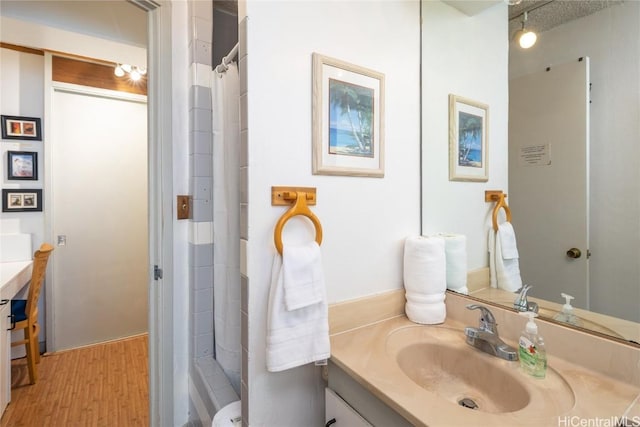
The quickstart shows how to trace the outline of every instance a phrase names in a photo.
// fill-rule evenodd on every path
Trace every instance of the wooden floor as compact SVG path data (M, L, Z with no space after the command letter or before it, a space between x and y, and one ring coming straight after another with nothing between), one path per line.
M0 426L14 427L23 426L35 427L46 426L148 426L148 335L51 354L43 355L38 366L38 382L34 385L29 385L26 358L12 361L12 399L0 421Z

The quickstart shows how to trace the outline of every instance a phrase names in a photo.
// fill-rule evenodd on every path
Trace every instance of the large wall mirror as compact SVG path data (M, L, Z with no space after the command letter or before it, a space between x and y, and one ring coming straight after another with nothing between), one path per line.
M519 262L523 282L530 285L528 300L537 303L540 317L552 319L561 312L565 300L562 293L575 297L571 303L578 318L576 326L632 343L640 343L640 3L627 1L557 0L524 0L512 6L500 1L484 2L444 1L439 7L425 0L422 10L423 22L436 22L424 14L441 13L450 18L456 14L460 28L474 27L478 38L485 38L485 53L501 63L505 49L508 66L505 107L494 100L490 106L490 176L487 184L461 183L467 192L483 193L485 189L506 188L520 255ZM574 109L567 102L563 90L573 84L560 78L563 73L572 82L576 73L586 76L584 100L579 124L573 123ZM478 232L462 228L469 240L470 269L488 265L488 254L479 255L487 241L478 242ZM513 308L517 293L483 288L470 295ZM568 150L568 166L560 166L563 145L579 134L585 142L584 153ZM515 35L524 27L537 33L537 42L527 50L519 46ZM437 224L423 189L423 232L431 232L430 224ZM551 89L533 88L536 74L543 80L555 80L556 87ZM423 113L423 152L437 142L424 137L428 119ZM435 174L423 168L423 187L428 189ZM428 72L423 71L423 97L429 96ZM436 60L423 49L423 70ZM580 228L580 237L564 237L562 232ZM423 44L429 45L430 30L423 24ZM485 215L482 219L482 234L491 226ZM484 8L465 9L465 4L484 3ZM461 42L459 54L473 56ZM568 206L582 204L581 212L573 213ZM496 31L496 16L505 21ZM461 191L453 184L447 184L450 192ZM492 34L497 31L501 38L496 42ZM538 150L538 157L530 156L533 149ZM491 150L508 151L505 155Z

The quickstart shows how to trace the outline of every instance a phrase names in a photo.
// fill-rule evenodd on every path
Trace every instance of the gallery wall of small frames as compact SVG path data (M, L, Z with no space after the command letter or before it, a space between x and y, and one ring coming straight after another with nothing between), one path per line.
M2 142L7 145L11 144L10 148L6 150L4 183L8 185L12 183L11 188L2 188L2 212L41 212L43 208L43 193L41 188L20 188L24 187L32 187L28 183L34 184L39 178L39 169L37 145L42 143L42 126L40 118L33 117L1 115L0 120Z

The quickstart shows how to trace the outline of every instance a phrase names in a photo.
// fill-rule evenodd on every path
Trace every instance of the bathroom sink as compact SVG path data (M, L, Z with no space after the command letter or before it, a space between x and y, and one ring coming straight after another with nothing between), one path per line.
M394 357L401 371L413 382L444 401L461 407L494 414L509 413L537 408L543 409L545 413L553 416L560 415L571 409L575 401L571 388L557 372L549 368L545 379L536 379L528 376L519 370L519 362L506 361L482 352L466 344L463 331L444 327L419 326L399 329L390 334L387 339L387 352Z
M530 396L526 389L515 376L513 370L503 368L499 364L489 363L482 357L480 352L468 347L470 351L452 346L432 343L417 343L404 348L397 354L397 360L401 369L407 376L426 390L434 392L444 399L454 403L492 413L512 412L524 408L529 402Z

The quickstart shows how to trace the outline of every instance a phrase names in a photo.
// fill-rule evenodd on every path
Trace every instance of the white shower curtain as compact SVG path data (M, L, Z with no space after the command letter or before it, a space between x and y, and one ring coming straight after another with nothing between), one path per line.
M233 63L228 65L228 70L222 74L212 71L213 156L213 217L214 239L214 327L215 357L227 376L239 396L240 389L241 344L240 339L240 231L240 164L239 81L237 64Z

